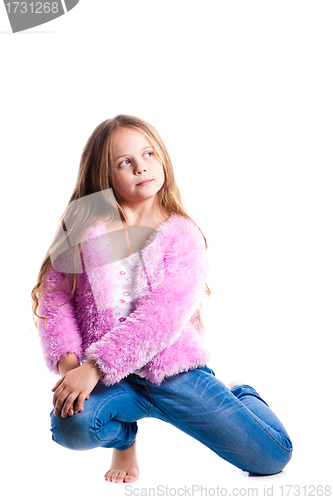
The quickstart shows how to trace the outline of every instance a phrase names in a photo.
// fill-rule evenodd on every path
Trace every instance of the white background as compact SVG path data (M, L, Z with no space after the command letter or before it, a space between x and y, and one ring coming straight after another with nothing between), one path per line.
M139 420L138 453L141 475L132 488L166 487L258 487L259 495L273 485L274 498L281 496L280 485L297 485L331 485L332 337L332 119L333 113L332 29L333 3L326 1L238 1L82 0L71 12L49 23L21 33L12 34L4 5L0 6L1 81L1 147L2 279L1 448L5 464L6 498L91 498L127 497L125 485L105 483L103 476L111 461L112 450L71 451L52 443L48 417L53 405L51 389L59 378L47 370L32 317L30 293L36 282L39 269L75 185L81 153L90 134L100 122L119 113L131 114L149 121L159 130L171 153L177 181L189 213L202 229L208 242L210 300L203 299L207 342L212 354L209 365L225 384L236 377L255 387L286 426L294 445L294 456L281 475L254 479L222 460L203 445L162 421L151 419Z

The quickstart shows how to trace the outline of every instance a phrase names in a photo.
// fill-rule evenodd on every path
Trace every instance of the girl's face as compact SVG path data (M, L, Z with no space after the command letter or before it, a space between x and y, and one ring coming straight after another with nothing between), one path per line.
M154 197L163 185L165 177L162 164L157 155L154 147L142 132L134 129L121 127L114 132L113 142L115 163L114 162L115 180L115 188L121 199L129 204L137 203L149 198ZM144 184L141 184L145 181L151 181Z

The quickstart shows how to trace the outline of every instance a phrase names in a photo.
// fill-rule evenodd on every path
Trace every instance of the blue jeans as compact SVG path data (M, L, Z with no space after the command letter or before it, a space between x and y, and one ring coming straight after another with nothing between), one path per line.
M158 418L173 425L202 443L222 458L239 468L253 475L269 475L279 473L292 457L292 443L284 427L265 402L253 388L247 385L237 385L230 390L216 378L213 370L205 366L167 378L159 386L132 373L118 383L107 387L99 381L84 404L83 412L64 418L60 415L56 417L51 411L52 439L62 446L77 450L86 450L98 447L114 448L124 450L130 447L135 441L138 428L137 421L146 417Z

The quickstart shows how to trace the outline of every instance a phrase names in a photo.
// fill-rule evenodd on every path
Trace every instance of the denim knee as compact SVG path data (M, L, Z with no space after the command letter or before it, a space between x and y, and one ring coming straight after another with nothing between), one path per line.
M246 470L250 476L260 476L275 475L281 472L291 459L292 455L292 446L290 442L290 450L275 456L269 456L265 464L262 464L254 470Z
M84 411L64 418L60 414L55 418L53 409L51 413L51 426L52 438L57 444L73 450L87 450L96 447L96 433L92 426L92 416L91 412Z

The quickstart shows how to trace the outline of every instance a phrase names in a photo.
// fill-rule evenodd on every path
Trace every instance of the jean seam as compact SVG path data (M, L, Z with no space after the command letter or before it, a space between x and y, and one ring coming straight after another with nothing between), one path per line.
M147 409L147 417L150 417L151 415L153 405L153 401L151 395L151 393L147 384L144 384L145 388L146 387L149 397L149 401L150 399Z
M199 371L206 374L213 376L215 378L217 377L211 373L208 372L204 370L199 369L201 368L196 368L195 371Z
M255 417L247 407L235 396L234 396L248 413L249 415L264 432L278 445L281 449L289 454L291 454L293 450L293 446L289 449L284 446L268 431L267 431ZM281 434L286 435L285 434L279 431L276 431Z
M148 396L149 400L147 402L146 417L150 417L152 412L153 404L153 400L148 386L147 383L144 382L145 378L141 377L136 374L130 374L135 376L139 385L145 388L148 394Z
M136 435L126 444L131 446L133 443L134 445L134 443L136 439Z

